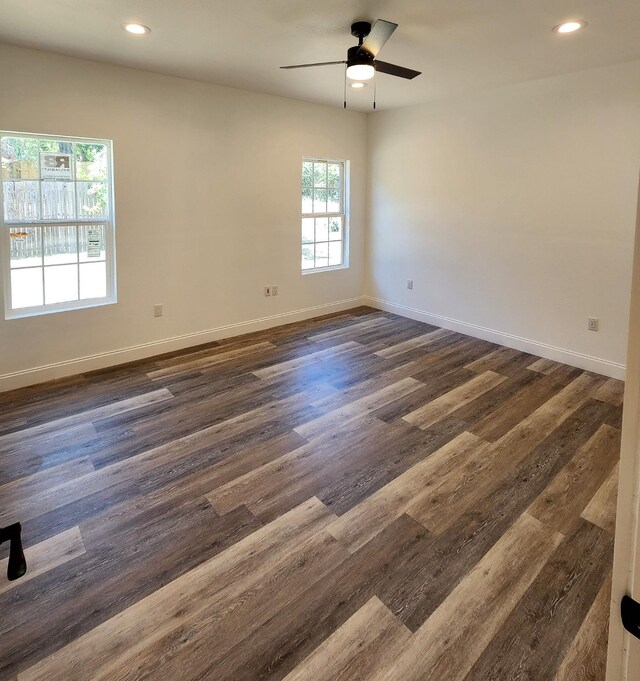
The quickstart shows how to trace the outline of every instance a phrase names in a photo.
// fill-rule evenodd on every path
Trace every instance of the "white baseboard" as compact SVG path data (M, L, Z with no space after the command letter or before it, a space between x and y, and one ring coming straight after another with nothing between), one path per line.
M0 375L0 392L58 379L95 370L109 367L203 344L213 341L262 330L334 312L338 312L366 304L363 296L352 298L232 324L161 340L154 341L116 350Z
M625 376L625 365L536 341L466 322L431 313L418 309L369 296L364 296L364 303L372 307L465 334L542 357L614 378L624 380Z

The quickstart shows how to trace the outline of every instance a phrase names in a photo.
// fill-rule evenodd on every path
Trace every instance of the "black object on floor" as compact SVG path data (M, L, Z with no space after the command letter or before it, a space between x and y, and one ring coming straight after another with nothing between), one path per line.
M15 580L23 576L27 570L27 565L22 546L21 537L21 527L20 523L15 523L4 528L0 528L0 544L10 540L10 546L7 576L10 581Z

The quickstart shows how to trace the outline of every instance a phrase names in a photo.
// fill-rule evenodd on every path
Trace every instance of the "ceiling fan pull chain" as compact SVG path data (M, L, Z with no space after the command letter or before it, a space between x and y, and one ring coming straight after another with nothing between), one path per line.
M373 109L375 112L376 108L376 103L377 83L377 78L378 77L374 76L374 84L373 103Z
M344 81L344 93L343 108L347 110L347 68L345 64Z

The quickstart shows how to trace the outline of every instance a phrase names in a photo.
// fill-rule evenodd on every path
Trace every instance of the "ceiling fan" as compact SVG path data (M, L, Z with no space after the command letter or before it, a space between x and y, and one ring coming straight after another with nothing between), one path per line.
M295 69L340 64L346 64L346 77L356 81L363 81L371 79L375 75L376 71L407 79L412 79L418 76L421 72L378 60L377 55L399 25L392 22L379 19L372 26L370 22L360 21L354 22L351 26L351 34L358 39L358 45L348 49L346 60L284 66L279 68L286 69Z

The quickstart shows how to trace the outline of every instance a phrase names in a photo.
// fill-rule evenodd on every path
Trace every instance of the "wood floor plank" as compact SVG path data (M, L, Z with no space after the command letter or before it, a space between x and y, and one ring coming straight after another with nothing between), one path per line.
M437 329L395 344L378 351L374 354L381 357L386 358L394 357L418 348L423 348L441 339L449 337L454 333L446 329Z
M144 406L172 399L173 395L169 390L162 388L136 397L124 400L58 419L0 436L0 454L9 453L15 453L15 445L27 440L32 442L35 438L72 428L81 424L88 424L95 420L115 414L137 409Z
M242 357L271 350L275 347L272 343L266 341L251 345L230 350L228 349L218 348L202 357L188 361L175 360L161 368L148 372L147 376L153 380L170 376L174 376L178 374L210 367L220 364Z
M295 432L308 439L321 436L337 422L345 424L369 413L380 407L404 396L409 393L418 389L423 385L420 381L409 377L401 380L389 386L376 391L351 403L334 410L294 428Z
M19 479L0 485L0 495L3 505L10 505L18 499L31 497L47 490L95 471L90 457L78 458L40 471Z
M621 406L623 402L624 392L624 382L622 381L610 378L597 390L594 393L594 398L611 404L614 406Z
M127 678L131 674L132 661L139 679L180 678L186 681L200 679L230 650L262 625L276 612L287 607L299 594L338 567L347 554L327 533L319 532L301 541L277 561L272 561L264 570L252 572L244 578L236 579L232 585L215 596L204 608L156 641L136 653L133 659L124 659L113 664L98 678L106 680Z
M24 551L28 568L27 572L20 580L12 581L0 581L0 595L14 589L21 588L30 581L36 579L41 575L85 553L85 549L79 527L77 526L32 546L25 546ZM6 574L8 559L2 559L0 563L0 574Z
M210 400L200 400L194 395L195 403L189 404L188 397L178 410L159 414L146 414L139 419L122 427L117 426L101 431L99 423L100 436L90 443L90 453L96 466L103 466L173 441L186 441L193 438L209 446L243 436L247 442L251 442L251 434L268 437L281 434L317 415L312 403L319 398L326 397L336 392L336 388L321 382L312 382L309 386L305 381L280 383L274 385L263 383L255 377L257 384L227 391L225 399L217 398L213 409ZM81 453L88 451L86 445Z
M438 475L438 481L436 485L422 489L405 508L405 512L435 534L440 534L453 524L455 518L459 517L466 510L478 504L487 488L485 480L493 475L492 471L496 463L489 444L478 439L476 446L469 449L466 456L457 460L454 468L447 472Z
M471 432L483 439L494 442L507 433L519 423L530 415L561 390L564 386L551 377L546 376L541 379L497 409L488 413L475 424L470 427Z
M596 526L583 522L575 527L573 533L563 541L510 614L474 666L465 681L503 681L510 678L530 678L553 679L606 578L612 559L613 537Z
M264 379L268 379L280 376L306 365L321 362L326 359L332 359L337 358L354 350L364 350L363 346L353 341L350 341L342 344L329 347L324 349L306 353L299 357L271 365L253 372L258 377Z
M216 681L235 681L239 679L281 679L303 661L335 631L361 608L375 595L381 583L416 545L428 539L426 529L404 515L327 575L321 584L311 585L306 591L249 636L243 643L236 645L216 667Z
M320 341L333 340L364 331L368 332L381 326L388 327L392 325L389 318L382 316L372 316L374 317L346 325L330 331L310 335L309 338L314 341Z
M398 655L411 637L411 633L386 607L378 598L374 597L357 612L292 672L285 677L285 681L368 681L380 667L388 666Z
M587 374L583 374L544 403L528 416L516 425L496 442L497 446L513 449L516 445L519 450L532 443L537 443L553 429L567 418L587 400L592 390L597 386L601 384L603 379Z
M543 492L528 509L528 513L554 529L564 534L568 534L588 502L607 478L618 461L620 448L620 432L604 423L587 443L580 449L572 459L549 484Z
M405 378L412 378L414 374L424 369L425 365L430 364L434 354L440 356L440 352L425 355L421 358L399 363L390 368L386 368L378 372L365 371L355 383L340 387L336 393L324 399L320 399L313 403L314 407L323 414L356 401L386 387L390 386ZM441 376L431 378L429 385L441 380ZM456 374L470 377L469 372L463 371ZM436 388L434 395L440 395L439 388ZM449 385L445 379L444 386ZM453 372L443 372L446 375ZM447 388L443 386L443 393Z
M54 469L77 458L87 458L83 448L96 439L97 434L92 424L88 423L66 428L64 430L47 433L31 438L27 438L10 447L7 454L0 455L0 485L10 483L33 475L45 470Z
M350 422L346 428L338 426L323 437L317 438L284 455L248 472L217 488L205 495L220 514L224 514L241 505L247 506L256 516L263 517L275 508L281 511L296 505L302 500L308 498L344 474L353 458L352 451L368 447L369 442L377 437L385 437L386 426L370 418L364 418L355 423Z
M482 441L467 432L459 436L376 492L338 519L326 529L352 552L358 549L406 511L417 496L425 494L427 489L436 487L441 481L441 475L447 470L455 469L459 462L465 460L469 452L483 446Z
M407 681L436 678L445 681L462 681L512 610L539 573L563 538L559 535L524 513L513 526L494 546L416 633L399 657L386 669L375 675L372 679Z
M615 532L616 512L619 472L619 463L617 463L608 476L580 514L582 518L613 534Z
M586 380L576 382L553 397L501 438L491 447L482 449L477 457L462 463L456 476L451 476L441 489L426 490L406 509L409 514L435 533L441 533L453 525L467 510L471 509L494 490L502 485L517 468L519 463L556 428L571 415L588 393L591 382Z
M499 347L498 349L466 365L466 368L476 373L482 374L487 371L497 371L497 367L506 361L519 357L521 353L513 349L504 347Z
M422 429L428 428L440 420L498 385L507 379L503 376L490 371L481 374L438 398L402 417L405 421Z
M606 669L606 647L601 643L608 640L611 587L611 576L609 575L602 586L559 668L553 681L605 681Z
M540 358L528 366L528 369L541 373L548 375L561 366L559 363L549 359L544 358Z

